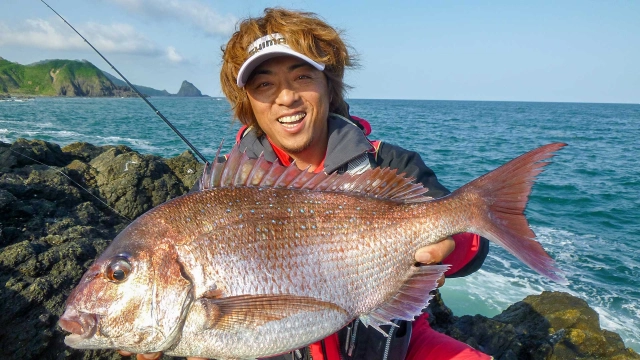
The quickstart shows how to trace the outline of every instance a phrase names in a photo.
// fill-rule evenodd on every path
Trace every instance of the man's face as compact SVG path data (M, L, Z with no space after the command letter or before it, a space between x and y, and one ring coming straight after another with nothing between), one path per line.
M316 69L303 60L292 56L282 56L266 60L255 69L245 87L249 97L251 105L259 126L274 144L290 154L300 154L312 148L326 149L327 135L327 120L330 101L330 97L326 78L322 71Z

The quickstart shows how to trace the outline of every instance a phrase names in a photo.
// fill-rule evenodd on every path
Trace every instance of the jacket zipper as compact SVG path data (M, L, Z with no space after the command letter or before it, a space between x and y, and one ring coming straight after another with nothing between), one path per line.
M345 355L347 353L349 349L353 324L352 323L347 326L347 333L345 338L344 351Z
M391 326L388 334L385 346L385 352L384 350L383 360L387 360L389 353L391 343L393 336L393 334L398 326ZM398 325L398 320L394 320L393 323L397 325Z
M355 347L355 343L357 332L358 327L359 323L359 319L358 319L354 322L353 327L353 332L349 341L349 345L347 354L350 358L352 355L353 351Z

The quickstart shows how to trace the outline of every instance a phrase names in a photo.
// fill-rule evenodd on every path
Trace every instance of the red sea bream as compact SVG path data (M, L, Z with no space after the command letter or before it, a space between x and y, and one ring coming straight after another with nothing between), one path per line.
M474 232L502 246L539 273L559 282L566 281L553 261L536 240L523 214L535 176L540 173L548 158L565 144L549 144L530 152L469 183L444 198L434 199L423 196L426 189L389 169L373 169L358 175L318 174L266 162L265 158L249 159L235 147L226 161L206 169L198 191L173 199L143 214L119 234L88 270L69 297L59 325L71 333L64 341L71 347L83 349L114 348L140 353L161 351L170 355L233 359L247 359L283 353L304 346L332 334L356 318L376 328L395 319L413 320L427 304L437 281L448 267L441 265L415 267L415 250L460 232Z

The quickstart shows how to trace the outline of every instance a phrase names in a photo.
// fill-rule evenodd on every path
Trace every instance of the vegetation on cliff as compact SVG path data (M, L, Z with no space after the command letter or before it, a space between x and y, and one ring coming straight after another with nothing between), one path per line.
M116 86L104 75L102 71L88 61L66 60L48 60L28 65L23 65L0 58L0 92L21 95L46 96L89 96L93 97L114 96L129 96L130 90Z
M133 97L138 96L125 82L101 70L87 60L45 60L33 64L25 65L9 61L0 57L0 97L19 96L74 96L97 97ZM187 81L183 81L180 91L175 95L171 94L165 90L157 90L149 87L138 85L134 86L145 96L203 96L195 86Z

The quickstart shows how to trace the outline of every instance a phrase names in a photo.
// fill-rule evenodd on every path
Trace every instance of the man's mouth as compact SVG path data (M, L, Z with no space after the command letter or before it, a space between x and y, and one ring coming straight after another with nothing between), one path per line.
M296 126L298 124L306 117L306 113L302 112L304 113L299 113L294 115L288 116L284 116L278 119L278 122L285 127L289 127L292 128Z

